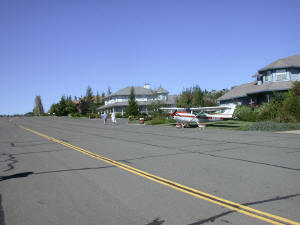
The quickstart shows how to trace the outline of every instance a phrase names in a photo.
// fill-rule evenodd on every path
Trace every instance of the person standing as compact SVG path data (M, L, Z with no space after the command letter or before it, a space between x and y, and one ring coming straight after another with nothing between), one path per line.
M116 116L114 111L111 115L112 123L112 124L116 124Z
M102 116L104 123L105 126L107 123L107 115L105 111Z

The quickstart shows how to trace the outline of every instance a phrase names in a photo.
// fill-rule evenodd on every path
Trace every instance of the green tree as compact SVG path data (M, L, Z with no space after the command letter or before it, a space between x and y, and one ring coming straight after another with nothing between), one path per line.
M286 94L284 99L282 103L282 108L283 120L287 122L295 122L300 121L300 82L297 82L297 81L293 83L293 86L291 90Z
M203 93L201 89L198 85L197 85L193 87L192 90L192 107L199 107L203 105Z
M58 103L54 104L51 105L50 110L49 109L50 114L54 114L57 116L66 116L72 113L76 112L76 106L74 102L73 101L71 96L67 97L63 95Z
M176 102L176 106L179 107L183 107L183 108L187 107L191 107L192 105L192 92L190 88L185 88L187 89L183 90L179 97L177 97Z
M300 96L300 81L295 81L293 84L293 86L291 90L291 92L295 95L296 95Z
M81 99L79 103L78 110L78 111L80 114L84 114L84 115L88 113L89 111L89 106L85 100L83 99Z
M152 103L151 104L149 107L149 114L154 118L159 118L164 117L165 113L161 110L162 105L163 106L160 101L156 101Z
M49 113L53 115L56 114L54 115L59 115L57 114L58 110L58 105L59 104L56 103L52 104L49 110Z
M40 116L44 114L44 111L42 103L41 96L36 96L35 99L35 106L33 110L33 114L36 116Z
M136 102L134 89L135 88L131 87L128 103L128 105L125 110L127 115L130 116L137 116L139 115L139 111L137 102Z
M192 86L194 87L184 89L180 95L176 100L176 103L177 107L184 107L182 108L189 107L198 107L203 105L203 93L201 89L197 84L196 86Z
M88 106L88 112L90 113L94 113L96 108L94 101L93 92L90 86L88 85L86 92L86 94L85 99Z
M96 101L95 103L96 107L102 106L101 105L102 101L100 95L98 91L97 90Z
M71 96L67 97L65 110L65 114L69 115L69 114L77 112L76 111L76 106L74 102L73 101Z

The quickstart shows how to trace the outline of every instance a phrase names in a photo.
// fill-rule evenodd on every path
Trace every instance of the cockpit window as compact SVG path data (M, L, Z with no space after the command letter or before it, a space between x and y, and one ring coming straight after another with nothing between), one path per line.
M185 108L184 111L188 113L191 113L191 110L189 108Z

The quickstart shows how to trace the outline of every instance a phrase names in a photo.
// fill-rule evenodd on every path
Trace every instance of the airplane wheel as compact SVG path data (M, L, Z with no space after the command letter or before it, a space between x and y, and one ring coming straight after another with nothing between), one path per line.
M198 124L198 127L201 129L203 129L207 126L204 124Z
M181 124L176 124L176 128L181 128Z

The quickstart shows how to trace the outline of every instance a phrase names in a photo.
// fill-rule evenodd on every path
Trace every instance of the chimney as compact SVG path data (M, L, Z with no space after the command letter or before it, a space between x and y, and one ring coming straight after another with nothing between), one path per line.
M144 89L145 88L150 90L151 88L150 84L149 83L145 83L144 85Z

